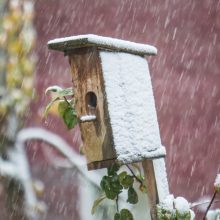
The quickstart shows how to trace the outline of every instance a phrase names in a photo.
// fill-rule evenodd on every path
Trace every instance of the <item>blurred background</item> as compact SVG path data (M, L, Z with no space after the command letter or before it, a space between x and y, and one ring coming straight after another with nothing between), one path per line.
M69 131L55 112L51 111L47 119L43 117L45 107L49 101L49 97L45 93L46 88L52 85L58 85L65 88L72 86L72 81L67 58L62 53L48 50L47 45L48 40L61 37L83 34L94 34L154 45L158 50L158 56L148 57L162 141L167 150L166 163L170 192L176 196L184 196L190 203L210 198L213 193L213 183L217 174L220 170L220 26L220 0L185 1L177 0L93 0L46 0L31 1L27 0L2 0L0 4L1 9L0 28L0 66L1 106L1 154L6 156L4 145L11 146L16 133L23 127L41 127L58 134L78 153L81 142L79 127ZM91 182L91 178L82 180L78 177L77 173L63 165L58 168L52 163L63 159L54 150L41 141L28 141L25 148L27 152L33 178L39 179L44 186L44 193L40 196L47 206L47 213L45 219L81 220L90 219L90 207L81 197L89 196L89 190L82 190L82 182ZM0 219L10 219L11 214L5 207L6 192L2 182L0 189L0 206L2 211ZM201 206L194 209L199 216L204 212L205 207ZM14 134L6 134L10 129L14 130ZM16 126L11 121L17 119ZM215 207L220 207L220 203L216 203ZM86 211L88 215L84 216Z

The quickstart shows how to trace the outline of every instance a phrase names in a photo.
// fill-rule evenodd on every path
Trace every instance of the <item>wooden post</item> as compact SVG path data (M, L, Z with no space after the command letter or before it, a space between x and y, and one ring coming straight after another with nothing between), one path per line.
M156 206L158 203L158 194L157 189L155 176L154 172L153 161L151 160L144 160L142 163L142 164L144 171L145 181L146 179L147 192L150 205L150 211L152 220L156 220Z
M154 160L144 160L142 163L145 179L146 180L147 192L150 205L150 210L152 220L156 220L157 218L157 205L165 199L165 197L169 195L169 189L168 184L166 171L165 162L163 158Z

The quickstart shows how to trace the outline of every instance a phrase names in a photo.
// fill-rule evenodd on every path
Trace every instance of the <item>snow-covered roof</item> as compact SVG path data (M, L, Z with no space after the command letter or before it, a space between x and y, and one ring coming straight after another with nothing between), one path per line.
M81 47L96 46L97 46L104 49L118 51L130 52L131 53L143 55L156 55L157 53L157 49L153 46L145 44L136 43L128 41L113 38L100 36L89 34L87 35L82 35L59 38L52 40L49 41L48 44L49 49L57 50L62 51L66 51Z
M159 129L156 112L155 105L147 60L143 57L132 54L120 52L101 51L100 53L104 83L108 109L113 136L117 159L123 163L128 163L140 161L146 158L150 159L163 157L166 154L165 149L161 144L160 134Z

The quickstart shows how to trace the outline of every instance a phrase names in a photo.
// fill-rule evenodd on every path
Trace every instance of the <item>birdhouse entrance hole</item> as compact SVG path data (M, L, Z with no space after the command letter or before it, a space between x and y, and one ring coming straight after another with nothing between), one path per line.
M97 105L97 97L95 93L93 92L88 92L86 95L86 106L87 112L89 115L93 115L95 114L95 110Z

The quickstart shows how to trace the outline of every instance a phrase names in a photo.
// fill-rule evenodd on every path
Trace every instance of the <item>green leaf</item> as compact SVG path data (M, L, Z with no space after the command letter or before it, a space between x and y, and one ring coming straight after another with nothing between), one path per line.
M63 118L64 113L66 110L67 109L71 106L64 100L62 100L61 102L60 100L58 107L58 111L61 117Z
M179 220L190 220L191 219L191 215L190 212L180 213L177 209L176 212L176 218Z
M106 188L109 188L110 190L110 178L107 176L103 176L102 181L101 179L100 185L102 190L105 191Z
M120 173L119 176L119 180L122 185L123 178L124 179L127 174L127 173L128 172L124 171Z
M115 213L114 220L121 220L120 213Z
M68 129L72 129L78 122L78 117L77 119L76 111L72 108L70 107L66 109L63 114L63 119L68 128Z
M176 215L176 212L172 212L174 211L169 209L164 208L159 205L157 205L157 219L160 220L184 220L182 219L178 219Z
M127 202L128 202L132 204L136 204L138 201L138 196L136 192L133 187L129 187L128 192L128 197Z
M111 188L115 193L120 194L121 193L123 188L119 181L119 178L117 174L115 174L112 178L111 176L111 180L110 184Z
M116 172L117 174L117 172L120 168L120 166L116 164L113 164L112 166L107 169L108 175L111 176L113 176Z
M117 196L117 195L121 193L123 188L120 183L118 178L117 174L112 177L106 176L105 175L102 179L100 185L102 189L105 193L107 198L114 200Z
M122 209L120 212L120 216L121 214L120 218L121 216L120 220L134 220L132 213L127 209Z
M133 176L129 175L125 175L125 177L123 174L124 178L121 177L121 181L120 181L124 188L126 189L133 185L134 181Z
M109 189L106 189L105 192L107 198L113 200L117 197L117 193L114 192Z
M107 198L113 200L116 198L117 194L118 193L116 193L112 190L111 183L111 178L107 176L104 176L101 181L100 185L103 191L104 191Z
M52 106L55 102L59 100L59 97L54 97L56 98L52 99L46 107L44 113L44 117L47 117L49 111Z
M95 213L97 208L106 197L104 194L103 196L102 196L98 198L94 201L93 206L91 211L92 215Z

